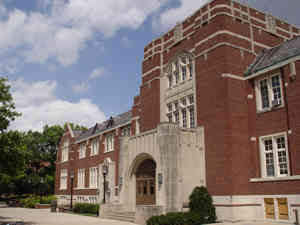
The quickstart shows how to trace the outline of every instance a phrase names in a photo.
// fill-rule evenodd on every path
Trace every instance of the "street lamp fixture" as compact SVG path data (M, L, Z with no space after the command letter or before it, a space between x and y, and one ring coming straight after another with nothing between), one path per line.
M102 171L104 180L103 185L103 204L107 203L106 202L105 196L106 194L106 177L108 173L108 166L105 162L102 166Z
M71 194L70 207L72 210L73 206L73 184L74 178L74 174L73 170L70 174L71 184Z

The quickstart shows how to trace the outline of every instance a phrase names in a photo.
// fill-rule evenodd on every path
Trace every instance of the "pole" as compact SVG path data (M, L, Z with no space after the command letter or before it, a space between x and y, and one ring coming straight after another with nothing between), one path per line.
M103 202L105 205L106 201L105 197L106 189L106 174L105 173L103 174L104 178L103 189Z
M72 210L73 206L73 178L71 178L71 202L70 207Z

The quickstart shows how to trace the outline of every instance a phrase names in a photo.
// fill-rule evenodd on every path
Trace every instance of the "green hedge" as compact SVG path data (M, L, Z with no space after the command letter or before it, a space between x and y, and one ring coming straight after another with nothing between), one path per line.
M97 214L99 210L99 206L98 204L82 203L76 203L73 209L74 212L79 213L84 213Z
M35 208L35 205L39 203L40 201L39 197L37 196L33 196L35 195L28 197L24 199L21 199L20 201L21 205L25 207L26 208Z
M40 203L43 204L51 204L52 199L53 200L57 200L56 196L54 195L50 195L48 196L43 196L41 199Z
M147 220L146 224L149 225L200 225L208 223L208 222L201 214L190 212L173 212L169 213L165 214L167 215L153 216Z

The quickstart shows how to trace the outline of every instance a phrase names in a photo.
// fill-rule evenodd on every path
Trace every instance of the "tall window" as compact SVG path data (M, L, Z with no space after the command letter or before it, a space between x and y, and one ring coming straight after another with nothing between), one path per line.
M97 188L98 186L98 171L97 167L94 167L90 168L90 175L89 179L90 183L90 188Z
M79 157L80 159L85 157L86 155L86 143L81 143L80 146L79 153Z
M99 139L98 138L94 138L92 141L91 148L91 155L97 155L99 151Z
M191 79L193 75L193 61L191 57L191 56L184 55L179 57L175 60L171 64L168 76L168 87L170 88L188 79Z
M105 152L113 151L114 149L114 138L113 134L110 134L106 135L106 147Z
M67 189L67 180L68 176L67 169L61 169L60 180L60 189Z
M63 144L62 152L62 156L61 161L63 162L68 161L69 149L69 141L67 140L65 140Z
M84 188L85 184L85 170L86 169L82 168L78 170L78 183L77 187L80 188Z
M258 98L257 107L259 111L269 110L269 109L280 106L283 104L282 88L282 83L281 76L278 74L262 79L258 81L258 86L257 90L258 90L257 94Z
M263 175L265 177L270 177L287 176L289 173L289 167L288 152L285 134L281 134L279 135L278 135L262 137L260 139L262 159Z
M172 102L167 104L167 115L168 121L174 123L178 123L181 127L188 128L194 128L195 126L195 113L194 98L193 94L188 96L184 97L177 101Z

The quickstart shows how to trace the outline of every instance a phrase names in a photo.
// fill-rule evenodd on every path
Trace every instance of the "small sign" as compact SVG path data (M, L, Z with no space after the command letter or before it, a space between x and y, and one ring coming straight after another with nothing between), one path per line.
M163 178L162 173L159 173L158 176L158 184L161 185L163 184Z

